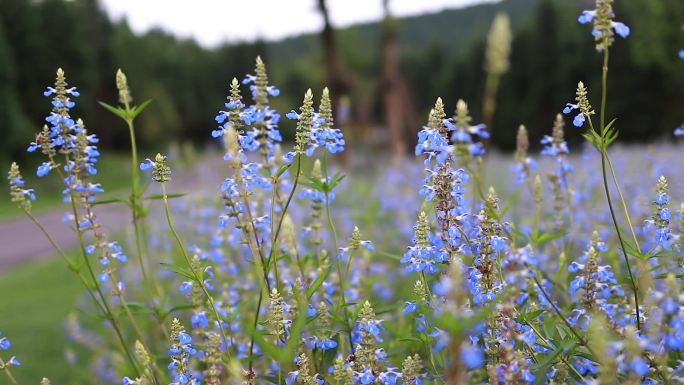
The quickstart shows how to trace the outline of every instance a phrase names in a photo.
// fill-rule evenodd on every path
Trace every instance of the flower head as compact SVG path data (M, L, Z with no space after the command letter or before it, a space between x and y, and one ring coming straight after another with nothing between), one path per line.
M617 34L623 38L629 37L630 32L630 28L622 22L613 21L615 16L612 7L613 0L596 0L596 8L593 10L586 10L582 12L578 18L578 22L582 24L593 23L592 35L594 36L596 43L596 50L603 51L609 48L612 44L614 40L614 35Z
M149 158L140 164L140 170L144 171L152 168L152 179L159 183L164 183L170 180L171 171L167 163L167 157L158 153L155 157L155 160L153 161Z

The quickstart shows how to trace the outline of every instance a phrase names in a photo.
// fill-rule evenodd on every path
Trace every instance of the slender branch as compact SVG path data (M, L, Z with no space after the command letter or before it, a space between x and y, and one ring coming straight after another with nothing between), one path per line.
M162 182L161 184L162 194L164 205L165 215L169 229L174 237L189 268L195 279L207 298L208 301L212 309L213 314L216 318L223 343L225 347L226 354L230 357L230 351L228 342L220 315L219 315L213 298L206 287L202 278L199 273L195 270L188 254L185 246L180 236L174 227L170 211L166 189L166 183Z
M12 385L18 385L18 383L15 378L11 372L11 371L8 364L6 364L0 357L0 367L2 367L6 375L9 379Z
M535 272L533 272L532 277L536 285L545 298L549 303L554 311L561 319L571 332L578 340L580 344L586 348L590 353L596 357L596 354L585 339L576 331L574 327L567 319L562 313L562 312L553 301L539 280ZM526 264L527 269L533 268L527 264Z

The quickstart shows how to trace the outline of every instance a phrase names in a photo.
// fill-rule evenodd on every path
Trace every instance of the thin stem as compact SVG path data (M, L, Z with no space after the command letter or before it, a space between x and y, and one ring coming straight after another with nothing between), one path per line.
M573 365L569 363L565 357L561 356L560 358L563 363L577 376L581 379L584 384L585 381L584 377L577 371L577 370ZM526 322L526 323L537 336L541 341L547 345L552 346L550 342L541 334L531 322Z
M606 157L605 150L603 150L601 160L603 182L610 213L624 257L634 295L636 316L637 329L641 331L638 289L634 277L625 244L620 230L618 224L612 202L609 190L606 171Z
M137 375L140 375L138 364L129 349L114 315L99 284L89 259L85 251L85 243L82 232L79 227L78 215L78 211L76 207L74 192L73 188L69 185L69 191L72 210L74 216L75 228L78 237L80 253L84 261L95 288L99 295L107 316L119 340L123 350L129 362L133 367Z
M8 365L0 358L0 367L2 367L4 369L5 373L9 379L12 385L18 385L18 383L13 375L10 370Z
M334 258L337 271L344 316L345 316L345 325L350 346L350 350L353 354L354 350L353 340L351 331L352 327L346 299L345 289L345 285L344 283L346 278L343 273L339 258L336 257L339 249L336 230L330 212L330 197L327 187L325 193L325 208L328 226L332 237L334 249L333 251L334 255L332 257ZM323 175L326 185L328 182L327 151L324 149L322 161Z
M216 318L224 346L225 346L226 353L230 358L230 353L228 341L222 323L222 319L218 313L214 300L208 291L201 276L197 272L194 268L189 256L186 248L180 236L174 227L170 211L166 189L166 184L161 182L162 195L164 206L165 214L168 226L179 247L187 265L201 289L204 293L212 309L213 314Z
M257 332L257 327L259 318L260 310L263 299L263 290L260 290L259 293L257 304L255 311L254 321L253 326L254 330L251 337L250 344L249 362L249 366L250 372L253 368L253 352L255 341L255 335Z
M616 187L623 209L624 214L629 226L634 243L637 250L641 251L641 247L635 232L628 210L622 191L619 184L617 180L616 174L614 169L610 158L606 151L606 159L613 181L613 182Z
M267 261L270 267L273 258L284 219L292 200L298 185L301 171L301 154L297 154L297 168L294 179L292 188L289 193L286 202L284 206L277 226L273 235L271 245L271 249ZM272 202L272 209L274 205L274 202ZM277 266L277 261L275 263Z
M605 115L607 95L607 81L608 69L609 55L609 51L607 48L603 50L604 53L602 69L602 94L601 98L600 119L600 123L601 133L602 135L605 127Z
M137 149L135 137L134 125L132 119L126 119L126 122L129 129L132 156L131 167L131 193L130 198L132 218L134 229L134 236L135 240L137 257L143 279L149 286L150 282L146 272L145 265L143 259L141 242L139 234L138 217L139 204L138 199L139 195L138 188L138 162ZM125 104L126 110L130 110L128 103Z
M577 338L581 345L585 347L590 353L596 357L596 353L591 348L588 344L586 340L580 335L570 323L560 310L546 291L539 280L535 272L533 272L532 277L536 285L541 292L549 303L555 312L569 329L573 335ZM527 269L531 269L531 266L527 265Z
M610 194L607 177L606 162L608 157L606 146L601 142L600 155L601 153L601 163L603 184L611 216L624 257L634 295L636 316L637 329L641 331L640 312L638 294L638 290L631 267L628 254L618 223ZM604 51L602 71L602 91L600 111L600 129L599 133L602 139L605 134L605 115L607 95L607 82L609 55L609 51L606 47ZM613 173L614 183L618 186L617 179ZM631 221L627 213L628 221L633 232ZM590 125L594 128L589 118ZM637 237L633 234L635 239Z

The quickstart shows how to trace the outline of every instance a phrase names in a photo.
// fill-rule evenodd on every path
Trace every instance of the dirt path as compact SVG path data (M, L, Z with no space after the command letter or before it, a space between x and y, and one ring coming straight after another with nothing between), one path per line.
M36 225L28 218L24 216L0 222L0 271L4 271L17 264L53 257L57 254L48 241ZM38 215L38 219L51 235L57 244L65 251L77 246L77 236L68 223L63 222L64 212L58 210ZM96 215L101 224L110 232L119 230L125 227L130 220L130 214L122 205L115 206L102 206L98 208Z
M39 228L26 216L0 221L0 272L5 271L14 266L19 264L53 257L57 254ZM169 193L189 193L194 194L205 193L216 188L222 181L220 169L222 165L220 159L202 163L202 167L196 167L178 173L172 176L169 188ZM57 244L64 250L71 250L79 244L71 224L62 220L68 208L63 205L53 211L37 215L38 219L51 235ZM127 225L131 223L131 215L127 206L118 203L106 205L95 206L96 217L108 234L115 233L125 229ZM158 192L149 190L148 194L153 194Z

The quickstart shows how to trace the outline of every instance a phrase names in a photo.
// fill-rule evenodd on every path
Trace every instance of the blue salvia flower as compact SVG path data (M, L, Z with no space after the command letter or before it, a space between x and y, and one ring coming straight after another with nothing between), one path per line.
M582 127L587 119L588 118L595 113L589 103L587 94L587 90L583 82L579 81L576 92L576 104L567 103L565 108L563 110L563 114L569 114L578 109L578 112L573 119L573 124L577 127Z
M492 324L485 338L485 346L495 358L488 365L488 372L494 374L493 383L500 384L532 384L536 378L531 370L533 361L529 358L515 349L515 345L520 341L528 345L533 345L536 339L529 327L516 322L517 312L514 306L510 304L499 304L496 308Z
M445 262L455 257L462 245L462 234L469 232L469 218L465 209L466 205L464 195L469 176L463 169L454 170L453 163L458 160L466 164L472 156L479 156L480 151L472 151L478 144L473 143L470 137L466 138L462 136L471 129L470 120L465 103L461 99L457 105L457 113L453 119L447 119L442 101L438 98L430 114L427 126L419 133L419 143L421 135L427 135L421 146L420 142L417 154L426 148L430 150L422 152L425 156L426 176L422 187L419 192L427 202L434 200L440 232L439 237L440 245L436 239L434 245L439 247L438 260ZM442 143L447 143L452 139L456 144L443 147ZM426 266L433 270L438 268L431 263ZM440 135L442 139L437 139L436 134ZM416 267L423 267L419 263ZM434 157L434 166L432 161Z
M334 128L333 115L332 106L328 88L325 87L322 94L318 113L315 118L311 133L312 137L313 135L315 146L324 148L331 153L335 153L342 152L344 149L345 141L341 130Z
M279 90L275 87L268 84L268 78L265 65L261 58L257 56L255 70L255 75L247 75L242 82L244 84L249 84L254 104L246 107L243 114L242 119L246 126L251 126L245 129L243 148L247 151L258 151L264 156L268 166L272 166L275 155L276 144L282 141L282 138L278 126L280 118L280 114L269 106L269 97L279 96Z
M434 159L438 165L445 163L454 151L453 147L449 142L449 128L445 124L446 116L444 113L444 106L441 98L438 98L433 109L430 113L429 117L428 124L421 129L418 134L418 142L415 149L415 156L425 155L425 166L430 167L431 161Z
M461 158L466 159L470 156L478 157L484 155L484 145L480 142L475 142L475 138L484 139L489 138L489 134L484 124L471 125L472 119L469 114L468 107L465 101L459 99L456 106L456 111L454 117L443 122L451 133L451 139L454 143L457 155Z
M248 124L251 122L251 118L249 114L244 112L244 106L241 95L240 95L239 84L236 78L233 77L230 88L230 95L228 96L228 100L225 104L227 111L221 110L215 118L216 122L219 123L218 128L212 131L212 137L217 138L223 136L227 129L231 127L236 130L240 130L242 128L242 124ZM244 149L245 147L253 150L254 137L247 137L245 133L241 133L245 138L241 143Z
M564 138L564 123L561 115L557 114L553 126L551 135L545 135L540 142L544 146L540 153L542 155L552 156L556 160L557 166L554 170L554 174L559 177L562 185L566 188L566 178L567 174L572 173L573 169L572 165L568 162L567 157L569 150L567 143Z
M48 161L38 166L36 175L40 177L48 175L50 171L58 166L54 158L59 154L64 154L68 155L75 151L85 152L93 164L99 154L96 149L86 146L91 143L97 143L97 137L85 135L86 148L76 148L79 146L83 147L83 138L78 142L83 130L81 122L74 121L69 112L76 105L70 98L80 96L74 87L68 88L63 69L58 69L54 88L50 87L44 92L44 96L52 96L52 111L45 119L48 124L37 135L35 141L31 143L27 149L28 152L34 152L40 149L42 153L48 157ZM94 174L94 166L86 166L86 170Z
M19 167L14 161L10 167L8 174L11 201L26 211L31 211L31 201L36 201L36 196L33 189L26 189L24 180L20 172Z
M308 157L312 157L316 149L322 148L331 153L338 153L344 151L345 141L342 132L338 129L334 128L332 106L328 88L326 87L323 91L318 112L313 111L313 95L309 89L305 96L304 101L299 113L292 111L285 115L288 119L297 121L296 137L296 141L295 151L288 153L284 160L289 163L293 159L296 152L300 152Z
M171 346L168 351L171 361L168 367L169 372L173 380L169 385L199 385L199 381L192 375L189 363L191 357L196 356L198 352L193 345L192 338L184 329L179 320L174 318L171 327Z
M406 272L425 272L429 274L434 274L439 271L437 264L442 263L448 260L448 255L438 248L431 244L430 239L430 233L429 224L425 212L421 212L414 228L414 235L413 246L409 246L400 261L401 263L406 265Z
M48 87L43 94L48 97L53 96L52 101L52 111L45 119L48 125L46 134L39 138L29 146L28 151L32 152L36 150L40 147L46 152L45 146L64 153L69 153L73 147L73 134L78 133L80 129L77 123L68 113L75 105L71 98L80 96L75 87L68 87L64 73L61 68L57 70L57 75L54 87ZM40 176L47 174L44 164Z
M615 16L612 7L613 0L596 0L596 8L593 10L586 10L582 12L578 18L578 22L582 24L593 23L593 27L592 34L595 38L597 51L602 51L608 49L614 40L614 35L617 34L623 38L629 37L630 32L630 28L622 22L613 21Z
M3 362L5 363L0 365L0 370L14 366L20 366L21 364L19 360L15 356L11 356L8 360ZM10 341L7 337L3 336L1 331L0 334L0 351L5 351L9 350L12 345ZM3 361L0 357L0 363L2 363Z
M508 225L499 222L499 201L494 189L491 188L485 200L485 204L478 216L477 234L471 240L474 250L472 250L474 258L473 263L473 268L468 271L468 279L472 295L473 303L478 306L492 301L503 284L498 278L496 273L499 256L508 252L508 241L504 233Z
M645 229L654 231L653 244L658 246L663 249L668 250L672 249L674 236L671 232L670 226L670 222L672 215L668 204L670 199L668 192L668 183L665 177L661 176L657 182L656 187L656 195L652 204L654 213L650 218L645 221Z
M647 348L659 355L663 355L670 351L676 351L680 352L684 351L684 295L680 291L681 279L675 277L674 273L669 273L665 279L662 289L653 289L650 294L649 299L652 303L645 324L645 335L648 340Z
M613 299L621 299L625 294L615 277L610 266L599 264L599 251L606 252L607 248L600 239L598 233L594 232L587 250L577 261L573 261L568 267L568 271L577 275L570 281L569 293L579 306L574 310L569 320L572 324L577 324L582 328L586 328L593 311L600 311L604 313L610 322L624 325L623 313L624 309Z
M286 163L291 164L296 154L311 157L316 147L315 143L312 139L311 134L315 120L315 114L313 106L313 94L310 88L308 89L304 97L299 113L292 111L285 115L289 119L297 121L295 136L295 145L294 149L286 154L282 160Z
M679 137L680 136L684 136L684 124L674 129L674 135Z

